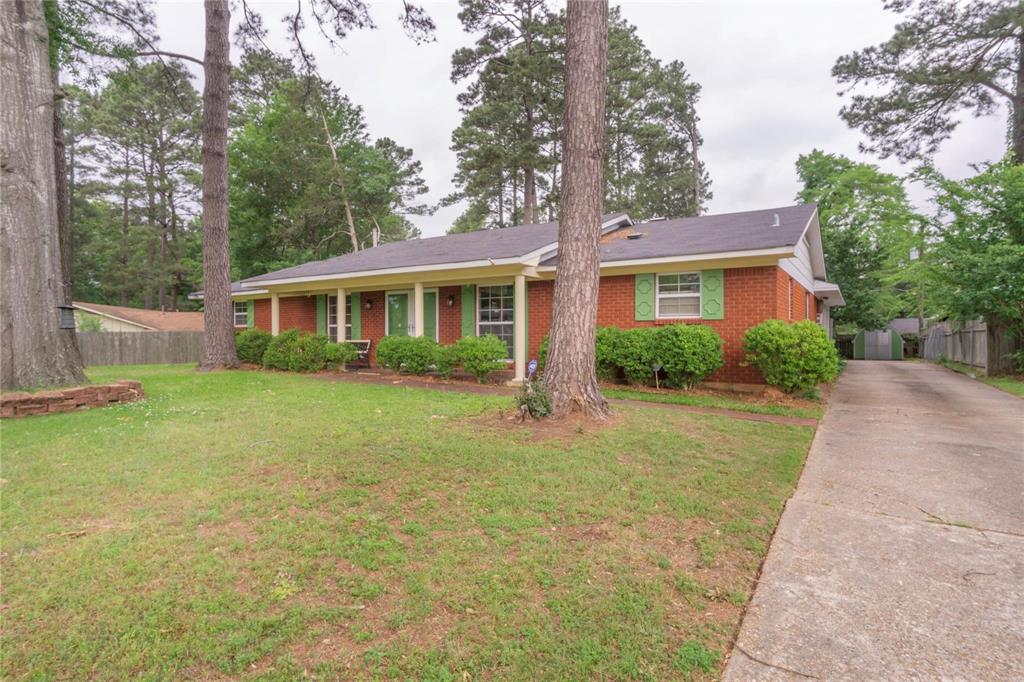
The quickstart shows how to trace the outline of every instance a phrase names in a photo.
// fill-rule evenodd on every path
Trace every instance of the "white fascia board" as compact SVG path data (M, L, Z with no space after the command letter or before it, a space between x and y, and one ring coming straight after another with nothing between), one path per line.
M732 258L744 258L762 256L792 257L794 253L793 247L775 247L777 248L739 251L720 252L678 256L610 261L602 261L600 265L602 269L621 267L627 267L673 263L687 263L708 260L720 260ZM548 272L557 271L557 266L540 266L537 271Z
M249 296L269 293L268 289L252 289L250 290L235 292L231 292L231 297ZM204 293L193 293L186 296L190 300L204 300Z
M101 311L77 304L73 304L74 308L102 317L114 320L119 322L151 331L156 331L156 328L150 326L145 324L119 317L110 313Z
M522 256L513 258L489 259L450 263L359 271L272 280L262 280L248 284L242 281L241 286L246 287L257 287L286 284L291 284L366 277L384 275L405 274L419 272L431 272L466 268L525 264Z

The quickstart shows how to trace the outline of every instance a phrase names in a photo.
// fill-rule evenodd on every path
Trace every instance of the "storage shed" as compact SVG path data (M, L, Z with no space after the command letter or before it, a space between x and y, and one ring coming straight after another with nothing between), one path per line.
M860 330L853 340L853 359L880 360L903 360L903 339L897 331L890 329L889 330L873 331Z

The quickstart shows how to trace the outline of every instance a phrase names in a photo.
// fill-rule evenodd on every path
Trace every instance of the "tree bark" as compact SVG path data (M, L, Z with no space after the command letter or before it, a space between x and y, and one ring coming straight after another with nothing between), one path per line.
M230 281L227 139L230 64L229 60L230 38L230 10L226 0L205 0L205 41L202 140L203 183L202 188L203 220L204 333L204 354L198 369L205 371L238 366L234 337Z
M565 107L563 125L563 169L559 237L558 265L555 283L548 357L544 380L552 405L552 415L557 419L578 410L593 418L605 419L611 411L599 389L595 371L595 341L599 269L599 245L603 199L605 108L607 76L607 42L608 0L568 0L566 23Z
M1024 164L1024 33L1018 38L1018 64L1015 91L1015 101L1011 102L1012 127L1011 131L1013 160L1015 164Z
M0 110L0 194L4 198L0 203L0 387L6 390L77 384L86 381L73 330L59 330L59 306L69 301L68 274L63 272L60 224L62 210L59 206L56 173L54 81L49 62L48 33L40 0L0 2L0 79L4 84L4 102Z
M122 273L121 305L128 306L130 294L130 283L129 262L130 258L129 239L129 197L128 193L129 183L129 149L126 144L124 148L124 171L122 189L122 235L120 261L121 259Z

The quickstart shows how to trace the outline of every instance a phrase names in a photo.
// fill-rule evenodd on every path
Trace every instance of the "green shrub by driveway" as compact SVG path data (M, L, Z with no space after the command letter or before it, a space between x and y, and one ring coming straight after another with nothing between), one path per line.
M653 361L661 366L671 386L688 389L694 386L723 365L723 340L713 329L705 325L691 324L675 324L658 328L651 338L652 347L650 353Z
M778 320L768 320L746 331L742 343L747 362L760 369L767 383L788 393L811 388L835 378L839 369L839 357L834 344L819 325L809 320L788 323Z

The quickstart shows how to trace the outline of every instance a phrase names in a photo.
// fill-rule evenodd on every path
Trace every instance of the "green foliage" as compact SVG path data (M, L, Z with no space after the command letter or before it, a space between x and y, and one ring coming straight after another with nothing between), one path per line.
M930 287L940 315L964 321L982 317L994 328L1004 329L1024 343L1024 166L1006 162L987 166L975 177L959 182L939 178L934 180L939 205L950 218L942 228L941 238L928 258Z
M261 364L265 353L273 337L269 332L259 329L252 328L242 331L236 334L235 341L237 355L240 361L256 364Z
M347 364L355 361L358 357L358 351L354 345L344 342L330 342L325 345L324 352L325 366L330 369L343 368Z
M521 411L536 419L548 416L551 412L550 400L541 380L537 376L524 381L515 398L515 406Z
M458 349L456 344L451 344L447 345L436 345L433 363L436 372L443 378L450 378L458 364Z
M355 240L362 245L372 243L374 230L379 228L381 241L403 240L417 233L405 216L429 212L418 200L428 190L421 176L421 166L410 151L387 138L371 141L367 133L363 111L329 83L309 77L287 79L275 85L241 82L236 87L245 87L251 102L239 122L245 122L233 136L229 149L232 226L232 261L236 276L249 276L311 260L339 255L353 250L349 216ZM275 80L283 75L272 62L263 66ZM251 68L257 76L262 72L254 63Z
M84 332L96 332L103 331L102 319L96 315L82 311L76 311L77 331Z
M490 334L478 337L463 337L457 343L457 356L463 370L477 378L480 383L484 383L487 377L491 372L505 369L508 351L504 342L496 336Z
M376 352L376 358L377 364L396 372L400 371L401 367L403 352L403 347L409 337L401 336L385 336L378 341Z
M779 320L768 320L746 331L743 344L747 364L752 364L760 369L767 383L790 393L815 387L820 383L830 381L837 375L839 368L838 354L834 344L821 327L812 321L805 320L789 324Z
M849 324L861 329L883 329L891 319L912 310L916 312L917 297L921 290L921 269L909 259L911 249L924 249L923 218L912 211L902 180L894 175L883 173L874 165L855 162L845 157L815 150L799 157L796 166L803 188L798 195L799 200L817 204L828 277L840 287L847 305L831 310L835 324Z
M378 364L382 365L396 372L402 371L417 375L424 375L438 362L440 346L430 338L424 337L394 336L386 336L378 343L376 356ZM452 367L448 367L449 375Z
M720 659L720 654L707 648L704 644L696 640L687 640L679 647L672 665L678 671L684 674L688 674L697 671L708 673L712 671Z
M654 361L661 365L670 385L682 388L691 388L723 365L723 340L710 326L695 324L675 324L658 328L651 340L653 346L650 353Z
M603 381L613 381L617 379L620 372L618 362L622 337L624 333L622 329L615 327L598 327L596 331L595 346L595 367L597 378Z
M1024 5L1017 0L974 0L966 3L955 0L931 0L917 3L903 0L887 3L887 8L903 13L912 9L912 13L896 24L894 35L886 42L840 57L833 68L833 76L852 89L863 85L871 94L855 94L840 114L850 126L862 129L872 141L865 148L885 156L894 154L902 160L932 156L964 118L963 111L979 116L1004 113L1003 101L1010 106L1011 135L1017 163L1024 163L1024 119L1018 81L1020 39L1024 18Z
M296 372L314 372L322 370L325 366L327 361L327 346L331 343L326 336L306 333L295 329L290 329L271 339L263 356L263 365L268 368Z
M646 384L653 382L655 359L653 353L655 345L655 339L659 331L657 327L640 327L624 331L616 343L617 350L616 363L621 369L627 381L636 384Z

